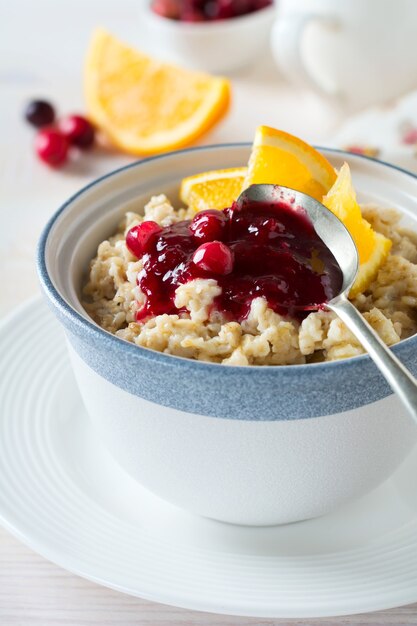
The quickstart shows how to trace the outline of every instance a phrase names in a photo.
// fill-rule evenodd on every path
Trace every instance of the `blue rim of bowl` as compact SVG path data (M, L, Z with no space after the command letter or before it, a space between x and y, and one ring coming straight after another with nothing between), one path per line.
M109 348L121 349L129 354L147 359L159 361L168 365L177 365L186 369L191 368L209 369L222 367L234 371L239 371L242 375L246 372L265 370L269 371L274 370L289 372L298 372L322 369L346 367L350 367L359 361L367 360L371 362L370 357L366 354L335 361L290 365L270 365L266 366L258 365L236 366L202 361L163 353L131 343L116 336L102 328L93 321L82 315L63 298L50 279L46 264L45 254L48 237L53 226L62 214L77 198L90 189L103 181L124 171L149 162L185 153L236 147L250 147L252 142L231 142L233 143L214 144L183 149L141 159L112 171L92 181L70 197L52 216L43 229L38 244L36 257L38 274L42 285L46 293L53 303L68 321L84 332L95 337L108 344ZM329 148L321 146L313 146L319 151L325 151L378 163L416 179L417 175L406 169L382 160L336 148ZM417 335L413 335L395 344L392 349L396 352L409 342L417 339Z

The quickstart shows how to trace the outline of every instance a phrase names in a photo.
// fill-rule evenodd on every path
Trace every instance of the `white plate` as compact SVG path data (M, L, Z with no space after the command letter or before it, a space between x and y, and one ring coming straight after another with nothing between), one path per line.
M0 394L3 409L0 420L0 519L5 527L29 546L50 560L73 572L104 585L137 596L182 607L219 613L264 617L320 617L378 610L417 601L417 452L413 453L392 478L372 493L329 516L292 525L267 528L251 528L228 525L192 516L156 498L131 479L109 456L95 436L81 402L68 362L63 335L57 323L39 299L22 306L0 328Z

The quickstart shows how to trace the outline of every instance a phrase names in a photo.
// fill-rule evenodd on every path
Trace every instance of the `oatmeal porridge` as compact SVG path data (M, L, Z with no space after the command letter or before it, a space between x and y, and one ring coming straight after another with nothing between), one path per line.
M192 249L194 261L204 268L204 234L204 228L221 229L224 212L205 212L219 214L217 220L201 220L192 209L174 209L164 194L151 198L144 210L144 217L133 212L127 213L117 232L99 245L96 257L92 260L87 281L84 287L84 307L92 318L103 328L121 338L147 348L183 357L232 365L291 365L348 358L362 353L363 349L349 330L332 312L322 310L301 314L281 306L282 302L276 299L270 285L254 290L249 299L239 300L236 290L230 295L231 286L235 287L226 245L219 243L220 237L211 237L219 245L209 263L220 263L221 267L214 273L207 272L188 273L182 258L174 258L158 269L161 280L170 271L170 281L159 287L159 298L151 302L150 296L153 277L144 267L152 254L141 255L145 239L154 241L154 249L158 254L158 237L167 232L183 238L183 246L191 245L189 239L190 219L200 240ZM352 301L388 346L417 332L417 234L406 231L399 226L400 215L394 210L363 205L362 214L376 232L381 233L392 241L391 251L372 283ZM330 279L325 283L327 300L331 298ZM199 247L203 249L198 260L194 249Z

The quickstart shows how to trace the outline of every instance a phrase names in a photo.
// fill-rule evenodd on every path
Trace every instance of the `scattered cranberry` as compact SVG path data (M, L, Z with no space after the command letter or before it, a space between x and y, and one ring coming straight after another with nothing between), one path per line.
M35 149L40 159L51 166L57 167L63 164L67 160L70 147L75 146L84 149L90 147L94 143L95 135L95 130L92 124L84 117L80 115L72 115L60 120L57 126L53 126L55 119L55 112L53 106L45 100L33 100L27 106L25 112L25 118L32 125L41 129L35 139Z
M152 8L154 12L161 16L176 20L180 19L182 7L182 3L181 0L154 0L152 4Z
M155 235L161 232L162 228L154 221L149 220L141 223L131 228L126 235L126 244L131 253L138 258L142 257L148 250L149 246Z
M219 20L232 18L247 14L264 8L272 4L274 0L153 0L151 6L152 10L160 16L181 21L195 22Z
M66 161L68 154L69 145L67 139L59 131L49 128L41 130L35 138L35 149L40 159L49 165L54 167L58 167Z
M25 117L28 122L34 126L39 128L45 126L52 124L55 118L55 112L53 106L49 102L42 100L32 100L27 106L25 112Z
M220 275L226 275L231 273L233 269L233 255L231 249L223 243L219 241L211 241L200 246L194 253L192 259L193 263L202 270L214 273Z
M203 22L206 20L205 16L203 12L196 9L188 9L190 10L186 10L182 11L181 16L181 21L188 22Z
M188 9L203 10L204 6L207 1L208 0L179 0L180 5L186 9Z
M210 0L216 7L216 11L212 14L214 19L226 19L246 14L252 11L252 7L251 0Z
M207 210L199 213L194 217L190 225L190 229L193 235L199 242L203 243L215 240L222 240L223 238L224 230L228 220L226 216L223 212L215 210Z
M221 19L226 19L230 18L235 17L235 13L233 7L233 0L210 0L204 4L204 12L208 19L216 20Z
M59 128L61 132L67 139L69 143L83 149L91 147L94 142L95 132L93 125L84 117L79 115L72 115L62 119L59 123Z
M208 20L216 19L218 15L218 3L214 0L208 0L210 1L206 2L203 8L205 18Z

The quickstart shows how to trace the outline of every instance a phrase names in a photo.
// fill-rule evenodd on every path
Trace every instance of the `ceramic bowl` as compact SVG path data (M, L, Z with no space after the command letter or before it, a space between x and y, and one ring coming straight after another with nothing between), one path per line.
M275 7L271 6L246 15L219 21L194 23L183 22L169 19L154 13L146 2L143 8L143 16L150 39L158 43L158 53L163 55L166 59L195 69L222 74L232 72L253 62L267 46L275 14Z
M175 200L181 178L200 171L237 166L247 163L250 145L234 144L185 150L134 163L97 180L69 199L46 226L39 244L38 268L45 297L65 330L74 371L86 408L98 432L117 462L153 493L191 512L219 520L241 524L264 525L291 522L325 514L350 499L365 494L387 479L411 450L417 438L417 429L367 355L336 362L291 366L237 367L199 362L156 352L124 341L99 328L88 316L79 301L83 275L99 243L114 231L125 209L142 207L152 194L163 192ZM337 151L322 150L337 168L348 160L361 200L378 202L382 206L395 206L403 211L405 223L417 230L417 178L406 172L374 160ZM417 335L395 345L394 352L417 375Z

